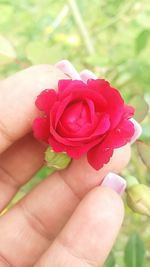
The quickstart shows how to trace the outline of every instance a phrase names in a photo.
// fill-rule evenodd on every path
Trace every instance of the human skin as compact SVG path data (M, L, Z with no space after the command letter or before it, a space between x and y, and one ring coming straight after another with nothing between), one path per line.
M67 169L56 173L46 179L37 186L18 203L0 218L0 267L29 267L33 266L40 267L67 267L71 266L82 267L89 267L102 266L108 255L114 243L120 229L122 223L124 212L121 196L109 187L100 185L105 176L110 172L119 173L127 164L130 158L130 144L116 150L110 162L99 171L95 171L87 162L85 156L77 161L73 161ZM4 80L0 81L0 211L3 211L7 205L23 184L30 180L33 175L42 166L44 158L45 145L34 139L31 132L32 124L33 119L39 115L34 103L37 95L43 90L47 88L57 88L57 83L59 79L69 78L55 66L45 65L37 65L24 70Z

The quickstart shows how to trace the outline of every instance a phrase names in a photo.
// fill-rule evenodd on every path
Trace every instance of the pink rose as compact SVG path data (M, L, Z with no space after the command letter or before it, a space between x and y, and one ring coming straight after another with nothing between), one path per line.
M114 149L121 147L128 143L131 139L134 133L134 125L129 119L133 116L134 112L133 108L125 104L119 92L110 86L109 82L102 79L93 80L89 79L87 84L79 80L60 80L58 84L58 92L52 89L45 90L37 97L36 104L38 109L44 112L44 116L35 119L33 126L34 136L38 139L43 140L51 146L55 152L66 152L72 159L78 159L83 155L87 153L88 162L97 170L101 168L104 164L108 163L113 153Z

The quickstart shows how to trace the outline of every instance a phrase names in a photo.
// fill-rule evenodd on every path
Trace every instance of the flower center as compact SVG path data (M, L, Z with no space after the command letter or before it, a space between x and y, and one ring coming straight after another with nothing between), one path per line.
M60 120L63 127L72 132L76 132L81 130L85 125L90 123L90 118L89 109L86 103L82 101L81 102L77 102L73 104L69 105L63 114Z

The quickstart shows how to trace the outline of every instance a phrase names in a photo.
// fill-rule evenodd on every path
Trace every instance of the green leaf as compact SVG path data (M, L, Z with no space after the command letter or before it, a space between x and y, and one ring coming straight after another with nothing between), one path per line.
M148 115L144 121L143 121L141 125L142 127L142 134L140 138L140 140L145 141L149 141L150 139L150 114L148 114Z
M148 168L150 169L150 144L148 143L146 143L142 141L137 141L137 144L138 152L143 162L147 167Z
M109 255L109 257L108 257L106 262L105 263L104 267L115 267L115 259L114 254L112 251Z
M136 95L138 96L134 96L131 100L130 103L135 109L135 113L134 117L138 122L142 122L145 118L147 115L149 110L149 106L148 103L147 103L142 95Z
M1 65L11 63L16 58L16 54L15 50L10 42L4 37L0 35L0 64L3 64Z
M62 48L63 47L58 45L52 46L47 43L36 41L37 42L32 42L27 45L26 50L26 54L28 59L34 64L44 64L51 63L49 64L55 63L63 58L64 52Z
M136 233L132 233L129 239L125 248L125 255L124 260L125 258L125 267L144 267L145 257L145 246L139 235Z
M137 36L135 44L135 50L138 55L146 46L150 37L150 31L149 29L145 29L147 30L144 30Z

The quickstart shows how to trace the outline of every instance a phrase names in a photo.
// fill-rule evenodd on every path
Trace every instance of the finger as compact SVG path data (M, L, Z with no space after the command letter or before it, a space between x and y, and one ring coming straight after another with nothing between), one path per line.
M69 266L88 267L95 267L102 266L112 247L118 234L123 218L123 205L119 195L110 189L101 187L99 187L91 191L83 200L78 207L69 221L61 232L51 246L35 266L36 267L56 266L57 267Z
M106 167L104 171L95 171L91 168L90 168L84 158L79 161L77 161L75 166L73 161L72 163L66 172L56 173L41 183L27 196L16 206L2 217L0 221L0 256L7 259L8 263L14 267L27 266L25 267L32 266L55 238L70 217L80 201L89 190L100 184L104 177L104 173L107 173L113 170L114 160L117 161L117 165L122 168L123 161L119 162L118 159L121 158L121 154L128 155L128 161L129 159L129 147L124 147L122 152L118 149L115 153L114 157ZM64 176L70 172L70 180L68 175L66 180ZM82 167L81 169L80 163Z
M44 160L44 154L45 146L33 138L32 134L29 134L24 137L16 142L9 148L3 153L0 156L0 211L2 211L23 184L25 184L37 171L39 169L42 167Z
M61 60L63 61L59 61L55 66L63 72L68 75L73 79L80 79L86 83L88 79L97 79L97 77L92 71L88 70L84 70L79 73L78 72L71 62L67 60Z
M92 71L88 70L84 70L80 72L80 76L82 80L86 83L88 79L97 79L97 77Z
M96 186L98 186L101 182L104 176L106 176L109 172L113 172L118 173L125 167L126 167L130 159L131 155L131 149L129 144L119 149L116 149L113 156L108 164L104 165L105 166L98 171L95 171L87 162L87 161L86 157L84 157L80 160L73 161L69 167L65 170L61 171L61 175L65 181L73 190L77 195L81 198L90 190Z
M71 77L71 78L80 80L81 78L79 74L71 62L67 60L61 60L63 61L59 61L55 66L63 72Z
M138 140L142 133L142 128L140 124L134 119L132 119L134 118L130 119L134 125L134 127L135 131L133 136L132 137L130 144L132 145L133 144Z
M36 171L42 167L44 160L44 156L45 146L33 138L32 134L28 134L23 138L18 141L6 151L0 155L0 211L2 211L19 189L23 185L29 180L31 179ZM94 173L91 167L89 171L88 165L85 158L83 158L81 163L76 161L76 163L80 165L76 166L75 162L72 163L73 167L74 168L70 168L71 172L74 173L74 169L77 168L79 169L79 173L82 173L82 169L84 163L85 168L88 168L87 172L92 172L91 175L95 178L95 171ZM126 150L126 157L123 156L124 150L119 152L121 165L120 165L119 170L125 166L129 158L130 151ZM84 186L83 194L90 189L91 184L85 184L80 178L80 184L82 184L78 186L82 191L83 184ZM117 157L115 153L111 165L116 163L116 167L119 166L117 163ZM100 170L100 174L104 176L108 171L104 169ZM110 171L114 170L118 172L117 168L113 167ZM96 179L92 178L93 180L94 187ZM65 172L63 176L67 178ZM86 175L86 170L85 173ZM99 176L99 171L98 174Z
M31 127L33 119L37 116L37 110L34 103L37 96L41 91L47 88L57 88L57 84L59 79L67 78L58 68L48 65L38 65L21 71L5 80L1 81L0 88L0 153L7 149L12 143L26 134L31 131Z

